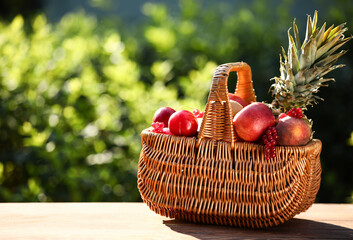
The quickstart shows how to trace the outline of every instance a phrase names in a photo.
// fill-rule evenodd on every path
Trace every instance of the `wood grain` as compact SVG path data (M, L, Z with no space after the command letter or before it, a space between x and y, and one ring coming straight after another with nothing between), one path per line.
M187 223L159 216L153 212L143 203L0 203L0 239L12 240L27 239L129 239L218 239L318 239L353 239L353 204L315 204L306 212L299 215L293 219L278 227L256 230L219 226Z

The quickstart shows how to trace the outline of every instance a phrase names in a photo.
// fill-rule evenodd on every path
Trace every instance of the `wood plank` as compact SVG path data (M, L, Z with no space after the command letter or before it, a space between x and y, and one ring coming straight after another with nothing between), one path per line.
M187 223L159 216L153 212L143 203L0 203L0 239L78 239L187 239L241 239L245 238L258 239L270 238L285 239L353 239L353 204L314 204L308 211L277 227L257 230L220 226Z

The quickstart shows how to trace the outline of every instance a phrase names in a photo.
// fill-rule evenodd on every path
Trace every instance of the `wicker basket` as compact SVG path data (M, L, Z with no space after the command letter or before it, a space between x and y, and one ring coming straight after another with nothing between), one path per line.
M319 157L321 149L321 140L313 140L304 146L276 146L276 157L265 161L264 152L264 146L259 144L236 141L234 136L228 95L227 84L229 72L237 71L238 77L236 94L249 102L256 101L252 83L250 66L243 62L220 65L215 72L200 131L197 137L181 137L154 133L146 129L141 133L142 145L138 171L138 186L142 199L152 210L161 215L193 222L259 228L278 225L307 209L313 204L320 185L321 166Z

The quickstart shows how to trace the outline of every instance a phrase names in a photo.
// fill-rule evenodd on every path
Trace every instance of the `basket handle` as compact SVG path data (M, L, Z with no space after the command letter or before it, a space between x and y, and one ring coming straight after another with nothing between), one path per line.
M235 63L231 63L223 64L217 67L213 76L213 81L206 106L204 115L198 138L197 146L204 138L208 139L219 140L231 143L232 149L236 140L234 133L232 122L231 111L228 94L228 77L230 72L236 71L238 76L235 95L240 97L248 103L255 102L256 98L253 86L251 68L246 62L237 62Z

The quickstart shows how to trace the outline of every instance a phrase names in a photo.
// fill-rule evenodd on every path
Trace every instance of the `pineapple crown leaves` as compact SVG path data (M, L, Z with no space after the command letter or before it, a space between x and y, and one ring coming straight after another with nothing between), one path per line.
M332 78L325 79L323 76L335 69L345 66L342 64L334 65L339 58L348 51L342 50L337 53L337 50L352 38L352 36L345 38L344 34L347 30L345 23L335 27L333 25L326 30L326 22L321 28L317 27L317 20L318 18L317 11L315 11L314 18L308 15L305 38L301 45L298 28L294 19L292 28L288 29L288 36L289 44L287 54L282 46L282 51L283 59L280 54L280 77L273 78L274 82L271 86L272 94L275 98L272 104L282 111L286 111L294 107L298 107L306 109L306 106L315 104L318 100L322 100L319 96L315 95L321 86L328 86L327 83L335 80ZM294 37L290 34L293 28Z

